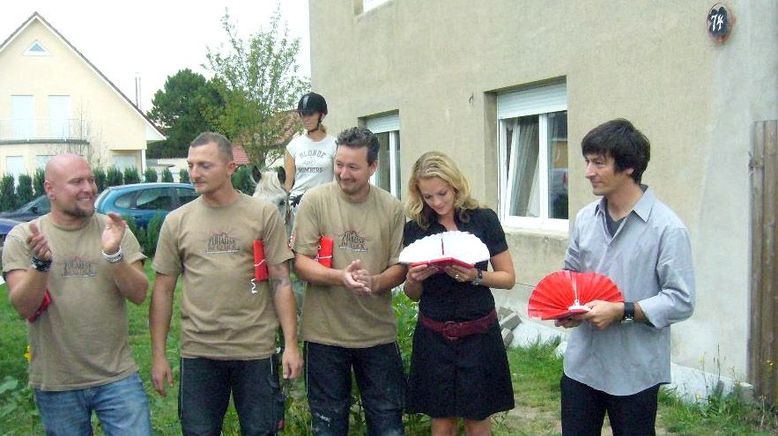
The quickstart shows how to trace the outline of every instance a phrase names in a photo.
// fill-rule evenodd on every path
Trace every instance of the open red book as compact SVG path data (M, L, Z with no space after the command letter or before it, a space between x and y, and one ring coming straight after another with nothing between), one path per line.
M565 270L549 274L540 281L530 296L528 304L528 313L530 317L540 318L544 320L555 319L562 319L586 312L590 309L584 305L595 300L602 300L612 302L624 302L623 295L615 283L605 275L593 272L585 272L581 273Z
M424 237L410 244L401 251L398 262L413 266L422 265L436 266L442 270L445 266L456 265L471 268L478 262L485 261L490 258L489 251L485 244L477 237L471 233L458 231L450 231Z

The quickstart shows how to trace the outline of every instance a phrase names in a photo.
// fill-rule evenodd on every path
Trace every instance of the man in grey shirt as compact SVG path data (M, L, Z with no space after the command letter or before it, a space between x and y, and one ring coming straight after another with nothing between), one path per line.
M614 435L654 435L659 384L670 383L670 324L689 318L693 312L695 297L694 277L689 236L686 227L670 208L656 199L654 191L640 182L650 157L650 144L647 138L627 120L617 118L592 129L582 140L582 151L586 164L586 173L595 194L603 197L578 211L572 230L565 261L565 269L583 272L591 271L607 275L618 285L624 296L624 304L595 300L587 304L591 311L576 317L558 321L557 325L574 329L569 337L561 383L562 430L564 435L599 435L607 411Z

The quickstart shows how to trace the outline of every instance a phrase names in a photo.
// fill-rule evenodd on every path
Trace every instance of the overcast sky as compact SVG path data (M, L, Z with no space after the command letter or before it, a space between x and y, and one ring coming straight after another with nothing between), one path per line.
M177 0L136 0L125 2L99 0L3 0L0 6L0 42L4 40L36 10L129 98L134 101L135 91L134 79L137 73L141 78L141 105L144 112L149 110L154 92L163 87L166 78L185 68L210 76L202 66L206 61L205 55L208 47L216 49L227 41L220 20L227 7L239 34L244 37L268 26L268 21L277 4L276 0L221 0L204 2ZM308 0L282 0L281 4L282 20L288 24L290 36L301 38L301 52L298 59L302 75L310 77L310 64L308 10Z

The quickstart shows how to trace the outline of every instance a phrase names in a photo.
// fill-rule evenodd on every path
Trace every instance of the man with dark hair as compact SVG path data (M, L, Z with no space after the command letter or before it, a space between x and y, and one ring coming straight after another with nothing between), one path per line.
M377 167L378 139L368 129L353 128L340 133L335 158L335 181L312 189L303 197L293 232L296 273L309 284L303 304L302 335L305 341L306 378L313 433L317 435L348 435L352 369L362 398L369 435L403 435L402 418L405 390L405 377L396 339L397 327L391 304L392 289L404 281L405 267L398 263L404 223L403 211L400 202L385 191L370 184L369 180ZM330 237L334 242L330 269L315 260L322 236Z
M167 215L160 232L154 263L156 278L149 312L152 348L152 380L157 391L164 397L167 385L172 385L173 374L166 355L166 342L173 310L174 292L178 276L183 275L183 294L181 302L181 345L179 409L183 434L216 435L221 434L224 415L232 395L243 434L276 434L283 419L284 407L280 398L279 376L274 354L278 325L282 327L285 347L281 364L283 378L296 378L303 365L297 346L295 301L290 282L287 261L293 257L286 243L286 231L275 206L236 191L230 181L237 165L232 157L232 146L224 136L216 133L202 133L191 143L187 159L192 181L200 197ZM255 267L267 264L268 281L255 281ZM264 259L255 264L255 241L261 241L264 248Z
M11 304L20 315L28 320L32 359L29 370L29 380L46 434L80 435L92 433L91 414L95 412L105 433L113 435L152 435L148 403L128 341L127 300L139 305L145 300L149 280L143 270L143 256L138 241L118 214L103 215L95 212L94 204L97 192L94 175L87 161L75 154L62 154L51 159L46 165L44 187L51 204L51 212L34 221L17 225L8 235L3 252L3 263Z
M582 141L582 150L586 165L586 173L595 194L603 197L579 211L572 228L565 263L565 269L583 272L592 271L609 276L623 292L625 303L615 303L597 300L586 304L590 310L573 318L558 321L557 325L575 329L570 334L564 360L564 373L560 381L563 435L599 435L607 411L614 435L654 435L659 384L670 383L670 325L692 316L695 299L695 287L689 235L685 226L670 208L656 199L653 189L639 183L650 159L650 144L646 137L627 120L619 119L604 123L588 133Z

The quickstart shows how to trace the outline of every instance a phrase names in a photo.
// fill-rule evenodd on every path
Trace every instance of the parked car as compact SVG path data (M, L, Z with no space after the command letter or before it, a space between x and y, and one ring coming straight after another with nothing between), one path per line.
M47 214L50 210L50 201L46 195L41 195L17 209L16 210L0 213L0 218L8 218L19 221L31 221L43 215Z
M14 226L22 222L16 220L4 218L0 218L0 259L2 255L2 250L4 246L4 243L8 234Z
M152 183L142 183L116 186L107 188L98 196L95 205L97 211L104 214L114 212L126 217L132 217L139 227L147 227L152 218L157 215L165 216L171 211L194 199L198 196L192 184L178 183L154 182Z

